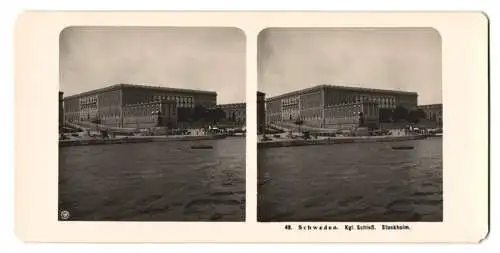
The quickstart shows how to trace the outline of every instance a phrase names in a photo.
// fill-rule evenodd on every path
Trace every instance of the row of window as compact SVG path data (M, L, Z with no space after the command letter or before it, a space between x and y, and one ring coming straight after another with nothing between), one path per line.
M389 109L394 109L396 108L396 104L381 104L377 107Z
M245 113L240 111L230 111L226 112L226 118L230 119L234 114L234 117L241 118L245 117Z
M345 111L348 110L354 110L359 111L361 109L361 105L357 104L359 105L347 105L343 107L344 106L337 106L329 110Z
M335 111L327 113L326 113L325 117L328 118L332 119L339 118L349 118L353 117L356 118L359 116L359 112L355 111Z
M177 103L177 104L176 106L180 108L194 108L194 104L192 103Z
M157 114L160 110L159 106L152 106L150 107L145 109L139 108L134 108L134 107L124 110L124 116L137 115L142 115L144 116L153 115ZM121 115L120 111L110 111L108 112L103 112L99 113L95 112L94 113L84 112L80 112L79 114L81 119L99 117L104 119L109 118L117 118ZM176 114L176 110L172 107L167 107L170 109L168 109L170 114L175 116Z
M87 104L97 103L97 96L92 96L90 97L86 97L80 98L80 105Z
M299 119L304 120L317 120L321 119L321 115L317 113L313 113L315 114L304 116L306 115L302 115L298 117Z
M282 105L285 106L299 104L300 98L300 97L296 96L298 97L292 97L281 100Z
M340 94L336 94L331 97L330 98L329 103L331 103L334 101L335 104L342 104L358 102L374 102L376 103L389 105L396 104L396 97L390 96L382 96L360 95L347 95L345 96Z
M162 95L164 96L156 95L151 97L153 101L166 100L172 100L177 102L178 103L194 103L194 98L190 96L184 97L186 96L168 96Z
M178 103L190 104L194 104L194 98L190 96L165 96L155 95L151 97L152 102L153 101L166 100L172 100L177 102ZM79 99L79 105L97 104L98 99L97 96L93 96L89 97L84 97Z
M298 108L285 108L281 111L284 113L289 113L297 111L299 111Z
M124 109L126 110L150 110L152 109L159 110L160 106L160 104L156 103L154 104L139 106L130 106L126 108Z
M395 107L396 102L396 98L391 96L376 96L363 95L359 96L349 96L343 97L335 96L337 103L341 101L344 103L354 102L358 101L362 102L366 101L371 102L375 102L384 105L384 107ZM290 97L292 98L288 98L281 100L282 107L298 105L300 100L300 97Z
M367 109L367 116L376 116L378 113L378 107L370 106Z
M97 106L97 104L81 104L80 106L80 110L91 109L95 109L99 108Z
M154 101L159 101L163 100L176 101L176 103L177 107L184 108L194 108L194 101L193 97L189 97L171 96L153 96L152 99Z
M384 105L395 105L396 103L396 98L394 97L388 97L370 96L361 96L360 99L361 102L365 101L374 102Z

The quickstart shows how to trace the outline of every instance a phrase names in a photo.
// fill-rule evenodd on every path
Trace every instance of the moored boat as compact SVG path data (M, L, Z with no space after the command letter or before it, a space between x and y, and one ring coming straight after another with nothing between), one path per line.
M195 145L191 146L191 149L213 149L213 146L209 145Z
M411 150L415 148L412 146L394 146L393 145L392 150Z

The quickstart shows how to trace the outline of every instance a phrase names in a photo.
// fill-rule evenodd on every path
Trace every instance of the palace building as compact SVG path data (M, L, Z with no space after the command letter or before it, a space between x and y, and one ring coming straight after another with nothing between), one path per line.
M426 119L434 122L438 125L436 126L442 126L443 121L442 110L442 104L430 104L426 105L422 105L418 106L418 109L420 109L424 111Z
M234 122L245 123L246 121L246 103L234 103L230 104L225 104L217 105L217 108L219 108L223 111L224 111L226 117L225 118L226 120Z
M62 132L62 129L64 125L64 114L63 97L63 92L59 91L59 131Z
M195 106L211 107L216 105L217 94L215 92L172 88L148 86L125 84L119 84L70 96L64 98L64 113L65 121L74 122L87 121L94 122L98 121L100 124L114 127L133 128L146 128L160 126L176 127L178 123L187 120L193 111Z
M291 92L266 99L266 123L293 122L301 119L305 125L321 128L338 129L346 129L364 126L372 128L378 128L379 122L383 118L398 106L402 106L408 110L414 110L417 106L417 93L413 92L374 89L328 85L320 85L314 87Z
M257 91L257 133L260 134L264 133L265 132L266 124L265 126L266 116L266 112L265 97L265 93Z

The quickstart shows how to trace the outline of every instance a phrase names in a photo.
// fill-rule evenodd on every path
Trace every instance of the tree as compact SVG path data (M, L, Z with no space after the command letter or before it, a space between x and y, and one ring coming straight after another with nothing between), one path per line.
M301 132L301 128L300 130L301 125L303 125L304 121L300 119L296 119L298 120L295 120L294 125L295 123L298 127L298 131Z
M166 122L166 125L168 129L170 129L174 128L174 126L173 122L169 120L169 121Z
M419 119L425 118L425 112L421 109L417 109L419 110L413 110L409 112L408 117L408 118L410 122L418 123L421 120Z
M163 116L159 110L157 113L157 126L163 126L164 124L164 120Z
M214 120L215 122L219 122L223 119L225 119L226 115L224 111L220 108L216 108L214 111ZM234 114L233 115L234 117Z
M364 126L365 120L363 112L360 112L359 115L359 124L360 126Z
M395 121L404 120L408 119L408 110L405 108L401 106L397 106L394 111L392 117Z
M409 112L408 116L408 120L413 123L418 123L420 119L420 113L418 111L414 110L413 110Z
M205 113L201 118L201 120L206 121L211 123L212 121L213 123L214 117L214 110L212 109L206 109Z
M392 109L384 108L379 108L379 121L382 122L391 122L391 120L393 116L394 113Z
M218 108L214 108L210 109L207 109L205 115L202 119L211 123L215 123L219 122L223 119L225 118L225 113L222 109Z
M421 118L425 118L426 116L425 111L421 110L423 109L418 109L417 112L418 117Z
M205 120L207 116L207 108L204 108L206 107L200 105L196 105L194 108L193 113L193 119L196 121L201 120Z
M190 108L177 108L177 118L179 122L184 122L188 121L192 113Z

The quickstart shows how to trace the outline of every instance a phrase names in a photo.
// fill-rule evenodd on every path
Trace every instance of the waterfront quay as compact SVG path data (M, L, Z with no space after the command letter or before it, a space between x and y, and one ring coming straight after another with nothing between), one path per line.
M205 136L139 136L125 137L109 139L100 139L94 138L84 139L62 140L59 141L59 146L62 147L69 146L92 145L120 144L137 143L159 142L180 141L192 141L211 140L225 138L225 136L221 135L214 135L210 136Z
M406 136L370 136L348 137L318 137L318 139L275 139L263 141L258 141L258 148L266 148L289 147L296 146L319 145L331 145L335 144L358 143L381 142L391 142L402 141L417 140L427 138L427 135L410 135Z

